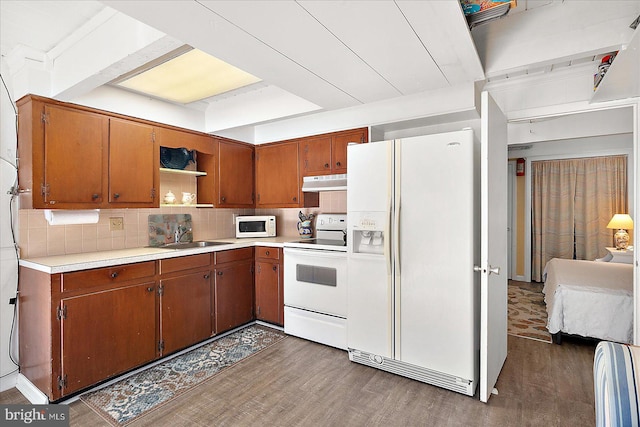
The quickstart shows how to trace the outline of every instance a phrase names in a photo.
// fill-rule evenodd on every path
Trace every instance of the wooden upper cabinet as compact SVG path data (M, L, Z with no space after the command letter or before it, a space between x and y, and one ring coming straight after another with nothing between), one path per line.
M153 207L158 205L157 192L159 152L156 148L153 139L153 127L149 125L140 123L111 118L109 129L109 203L130 207Z
M43 147L34 141L34 156L43 155L44 165L42 179L40 183L35 179L33 191L41 191L43 204L37 203L34 197L34 207L47 208L71 208L84 205L99 207L105 198L104 189L105 165L103 153L107 143L108 129L108 119L100 115L82 112L56 105L44 105L41 123L44 127L44 142Z
M190 150L194 150L199 153L213 154L217 154L217 140L212 136L207 135L191 131L168 128L158 126L154 128L156 136L156 141L160 147L161 146L171 148L186 148Z
M332 174L341 174L347 172L347 147L349 143L360 143L367 142L368 138L368 132L366 128L359 129L303 138L299 140L300 154L300 164L301 176L308 176Z
M298 142L293 142L256 146L256 191L257 195L256 202L256 207L298 207L300 198L300 184L298 168Z
M255 203L254 180L254 147L249 145L220 140L218 161L219 175L218 181L219 185L217 207L253 207Z
M306 138L300 141L299 145L300 153L300 166L303 176L326 174L331 172L332 162L331 154L332 140L331 135L317 138Z
M159 206L157 194L159 174L159 149L153 141L153 125L117 117L92 109L36 96L28 95L18 101L20 125L18 133L19 142L18 147L20 161L19 176L19 186L25 196L21 198L21 208L93 209L100 208L155 207Z
M368 129L363 128L353 132L349 132L349 131L334 135L332 139L332 153L331 157L332 173L336 174L347 173L347 146L351 143L363 143L368 142Z

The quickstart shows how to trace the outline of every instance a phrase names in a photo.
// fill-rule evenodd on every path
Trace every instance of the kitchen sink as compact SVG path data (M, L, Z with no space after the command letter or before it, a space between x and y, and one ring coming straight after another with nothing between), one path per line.
M205 247L222 245L226 245L231 244L227 242L209 241L196 241L194 242L172 243L160 246L160 248L175 249L187 249Z

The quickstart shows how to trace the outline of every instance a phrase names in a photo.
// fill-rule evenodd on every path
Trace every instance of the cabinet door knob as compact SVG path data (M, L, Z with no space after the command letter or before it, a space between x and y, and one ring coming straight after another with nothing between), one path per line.
M265 253L268 257L270 255L270 251L267 250Z
M149 292L153 292L154 291L154 287L152 286L150 286L145 289Z
M293 200L295 203L297 201L297 197L293 197L292 201Z
M275 265L272 267L273 271L277 271L277 266Z
M97 194L92 194L92 200L95 200L99 198L99 195Z
M336 165L336 166L340 167L338 166L341 166L341 162L337 162Z
M222 196L224 197L221 197L221 201L224 202L226 201L226 197Z
M209 279L210 275L208 274L206 274L202 277L205 279Z
M113 197L116 199L118 199L120 197L119 193L114 193Z
M114 279L118 277L119 273L117 272L112 272L110 276L110 277Z
M325 163L324 166L325 168L329 168L329 163Z
M217 275L218 274L220 276L224 275L223 274L223 272L222 271L218 271Z

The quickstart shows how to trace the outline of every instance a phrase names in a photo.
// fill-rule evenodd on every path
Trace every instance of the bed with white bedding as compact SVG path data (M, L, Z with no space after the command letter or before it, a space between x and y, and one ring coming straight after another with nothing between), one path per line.
M547 329L554 337L554 342L560 342L561 333L625 343L632 342L633 320L633 268L631 264L564 259L554 258L546 264L543 276L545 282L543 290L548 316Z

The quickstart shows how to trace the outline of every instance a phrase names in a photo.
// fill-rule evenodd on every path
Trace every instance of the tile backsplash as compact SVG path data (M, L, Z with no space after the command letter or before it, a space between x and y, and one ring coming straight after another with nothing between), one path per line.
M134 209L100 210L98 224L68 225L49 225L44 216L43 210L22 209L19 211L18 240L21 258L27 258L118 249L142 247L149 245L149 236L148 219L149 215L179 214L191 214L192 220L193 240L210 240L220 238L235 237L234 215L275 215L277 219L277 236L297 236L298 213L301 209L305 213L339 213L346 212L346 192L325 192L320 194L320 207L308 209L289 208L285 209L237 209L166 207L151 209ZM123 217L123 230L110 231L110 221L111 217Z

